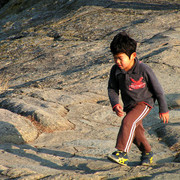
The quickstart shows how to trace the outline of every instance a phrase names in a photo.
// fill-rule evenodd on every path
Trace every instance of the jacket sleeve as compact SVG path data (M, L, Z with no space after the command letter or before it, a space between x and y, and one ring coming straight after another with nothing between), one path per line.
M116 66L114 65L111 70L110 75L110 76L108 84L108 94L109 98L112 108L116 105L119 104L119 92L118 81L117 81L115 76Z
M146 81L148 81L148 85L155 99L157 99L159 107L159 113L165 113L169 111L168 108L164 93L163 89L160 84L156 76L150 67L146 66L146 75L148 80Z

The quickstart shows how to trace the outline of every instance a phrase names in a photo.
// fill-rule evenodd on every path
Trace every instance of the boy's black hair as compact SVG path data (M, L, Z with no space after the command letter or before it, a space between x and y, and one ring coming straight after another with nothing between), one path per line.
M115 55L119 53L125 53L130 59L131 54L134 52L136 52L137 43L134 39L130 38L126 32L121 32L117 34L112 41L110 45L110 48L113 55Z

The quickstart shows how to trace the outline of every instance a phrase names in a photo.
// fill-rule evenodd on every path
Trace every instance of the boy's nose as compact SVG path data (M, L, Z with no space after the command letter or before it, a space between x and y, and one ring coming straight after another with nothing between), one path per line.
M121 65L121 63L118 59L116 62L117 65Z

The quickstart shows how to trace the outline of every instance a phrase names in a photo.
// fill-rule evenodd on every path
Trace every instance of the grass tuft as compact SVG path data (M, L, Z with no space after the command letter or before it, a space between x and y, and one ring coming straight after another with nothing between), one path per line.
M0 76L0 93L2 93L8 90L9 88L9 81L10 79L4 76L6 75L2 74Z

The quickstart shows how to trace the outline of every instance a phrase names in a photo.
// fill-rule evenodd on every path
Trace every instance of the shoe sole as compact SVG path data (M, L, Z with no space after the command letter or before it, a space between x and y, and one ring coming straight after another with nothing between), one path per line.
M120 163L118 160L109 155L106 157L113 162L119 163L118 164L123 166L127 166L127 164Z
M149 163L144 163L140 165L145 166L149 166L153 164L151 163L152 164Z
M143 166L150 166L156 164L153 162L149 163L144 163L140 164Z

